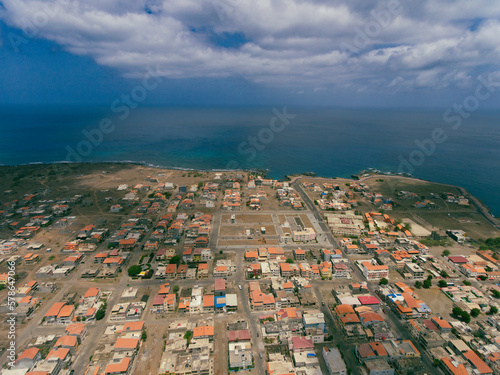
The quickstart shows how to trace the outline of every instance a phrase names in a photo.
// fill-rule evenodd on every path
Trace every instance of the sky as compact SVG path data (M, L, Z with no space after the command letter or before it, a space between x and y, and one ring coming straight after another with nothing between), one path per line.
M145 78L153 74L158 85L149 91L143 104L160 105L250 105L279 104L363 107L447 107L477 95L477 86L488 79L499 84L490 87L488 100L479 99L481 108L499 108L500 101L500 2L488 0L251 0L0 0L0 104L22 103L37 104L107 104L144 83Z

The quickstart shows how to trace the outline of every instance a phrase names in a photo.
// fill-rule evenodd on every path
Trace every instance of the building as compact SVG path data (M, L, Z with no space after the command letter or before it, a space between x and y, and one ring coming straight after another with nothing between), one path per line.
M410 274L412 279L423 279L424 277L424 271L418 264L414 263L406 262L404 266L404 272Z
M369 281L378 280L382 278L388 278L389 274L389 270L388 266L384 265L373 265L371 262L367 261L363 261L365 262L361 262L361 267L364 277Z
M305 250L299 249L294 249L293 251L295 260L305 260L305 254L306 256Z
M304 229L296 230L292 231L292 238L294 242L305 242L314 241L316 238L316 233L313 228L302 228Z
M347 368L339 350L336 348L330 348L323 347L322 353L327 367L330 375L347 375Z

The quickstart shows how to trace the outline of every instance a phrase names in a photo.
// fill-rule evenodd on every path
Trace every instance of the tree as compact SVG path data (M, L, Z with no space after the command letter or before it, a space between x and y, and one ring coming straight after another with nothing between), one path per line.
M447 256L445 257L449 256L451 252L447 249L445 249L446 250L443 250L442 255L443 257Z
M486 314L490 315L494 315L498 313L498 308L494 306L490 306L490 309L488 313Z
M138 265L134 265L128 268L128 275L132 277L137 276L141 271L142 273L142 267Z
M464 285L469 286L471 285L471 282L467 280L464 280L463 283Z
M286 263L291 263L289 264L294 263L294 260L291 258L287 258L286 261Z
M147 337L147 334L145 330L142 332L142 333L141 337L142 341L146 341Z
M428 289L432 286L432 281L428 279L424 280L423 284L423 288Z
M449 276L449 274L445 271L441 271L440 275L444 278L448 278Z
M382 278L379 283L379 285L387 285L389 281L387 280L389 279L383 278Z
M445 280L439 280L438 285L441 288L447 287L448 284L447 283Z
M191 339L193 334L192 331L187 331L184 336L184 339L188 340L187 341L187 345L189 346Z
M460 317L463 311L460 307L454 307L452 310L453 315L457 316L455 317Z
M500 299L500 291L499 291L495 289L490 290L492 291L493 297L498 299L499 297Z
M433 276L432 275L428 275L427 280L431 281L433 278Z
M488 277L485 275L481 275L480 274L479 279L483 281L487 280Z
M463 311L460 318L463 322L468 323L471 321L471 316L468 312L464 311Z
M416 281L415 283L415 287L419 289L422 288L423 285L421 281Z
M172 264L179 264L181 261L181 257L179 255L175 255L170 259L169 263Z
M475 318L479 316L481 312L480 309L476 308L474 308L473 310L472 308L470 315Z
M172 289L173 293L176 294L179 290L180 289L179 285L174 285Z
M105 316L105 308L101 307L96 313L95 319L98 320L102 320Z

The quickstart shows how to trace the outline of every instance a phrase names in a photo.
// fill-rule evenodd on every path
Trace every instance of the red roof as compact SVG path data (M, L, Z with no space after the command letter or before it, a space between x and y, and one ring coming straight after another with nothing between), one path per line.
M293 350L295 351L303 349L313 349L314 347L312 340L308 339L299 336L296 336L292 337Z
M449 256L448 259L454 263L468 263L467 259L465 257L461 256Z
M217 291L224 291L225 289L225 279L220 278L216 278L214 281L214 290Z
M229 331L228 334L228 340L229 342L240 341L248 341L251 339L249 330L236 330L234 331Z
M376 305L380 304L380 302L376 297L372 296L357 296L358 299L362 305Z

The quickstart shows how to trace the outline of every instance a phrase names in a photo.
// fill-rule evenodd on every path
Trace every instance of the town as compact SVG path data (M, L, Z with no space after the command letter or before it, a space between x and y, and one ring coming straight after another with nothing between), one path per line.
M300 175L277 180L253 171L182 171L112 163L71 165L54 169L50 166L3 167L0 198L0 310L2 321L0 343L3 375L56 375L201 374L318 375L500 374L500 236L499 223L464 189L395 175L387 176L371 172L361 173L356 179L324 178ZM9 297L15 299L15 359L10 361L10 311ZM9 288L9 271L14 279L14 288Z

